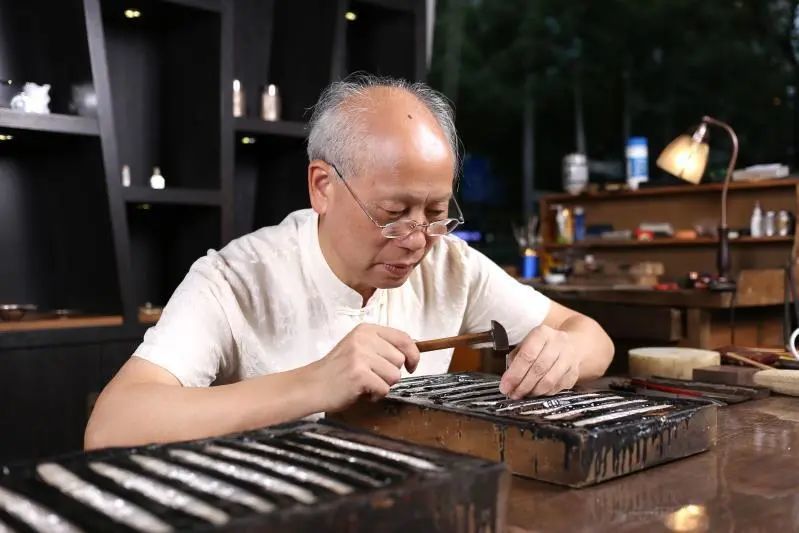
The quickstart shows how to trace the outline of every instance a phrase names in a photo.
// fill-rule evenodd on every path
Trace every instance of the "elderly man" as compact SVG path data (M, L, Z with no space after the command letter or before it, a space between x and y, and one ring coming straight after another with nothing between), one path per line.
M451 109L442 96L426 86L397 80L364 77L333 83L321 96L310 123L307 178L312 209L291 213L280 225L257 230L198 260L170 299L158 324L147 332L141 345L101 394L86 431L86 448L192 439L255 428L343 408L360 397L382 398L405 371L420 374L447 372L452 351L420 355L413 341L487 329L492 318L506 326L510 342L520 344L499 388L512 398L548 394L573 386L577 380L601 376L612 358L613 344L595 321L559 305L513 279L487 258L448 233L464 220L453 195L458 143Z

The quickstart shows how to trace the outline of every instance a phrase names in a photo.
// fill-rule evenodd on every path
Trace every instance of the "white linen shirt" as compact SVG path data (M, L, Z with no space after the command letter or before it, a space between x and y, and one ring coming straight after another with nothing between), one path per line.
M165 307L158 323L148 330L134 355L159 365L175 376L183 386L204 386L234 382L261 375L291 370L322 358L356 325L369 322L402 330L418 341L488 330L492 319L506 327L511 345L520 342L529 331L543 321L549 311L550 299L530 287L519 283L482 254L455 236L443 236L433 247L400 288L377 289L364 307L360 295L337 278L322 255L318 238L318 215L310 209L293 212L278 225L263 228L231 242L219 252L211 250L193 264ZM452 349L423 354L415 375L447 372L452 355Z

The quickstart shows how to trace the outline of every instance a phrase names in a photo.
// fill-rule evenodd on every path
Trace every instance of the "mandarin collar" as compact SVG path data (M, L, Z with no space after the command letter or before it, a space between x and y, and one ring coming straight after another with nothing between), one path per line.
M359 315L379 305L384 299L386 290L377 288L364 307L362 296L337 277L330 267L321 250L319 239L319 215L311 209L312 214L300 228L300 249L304 264L323 298L334 303L338 311L347 314Z

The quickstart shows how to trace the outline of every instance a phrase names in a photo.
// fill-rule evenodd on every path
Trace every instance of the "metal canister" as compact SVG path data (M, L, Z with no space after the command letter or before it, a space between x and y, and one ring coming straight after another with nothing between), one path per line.
M261 97L261 118L265 121L276 121L280 120L281 110L281 103L278 89L276 85L272 84L268 84L263 89Z
M767 237L773 237L776 233L776 215L775 211L771 210L766 213L764 228L764 235Z
M564 156L562 166L563 189L569 193L576 195L582 192L586 187L588 183L588 168L586 155L579 153L574 153Z
M527 248L524 253L522 265L522 277L526 279L537 278L539 274L539 262L537 254L535 250L531 248Z

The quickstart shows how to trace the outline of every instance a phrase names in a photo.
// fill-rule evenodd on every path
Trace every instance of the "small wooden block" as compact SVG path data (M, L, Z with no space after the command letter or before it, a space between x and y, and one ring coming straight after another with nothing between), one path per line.
M736 385L751 386L755 384L752 376L760 370L756 368L730 365L719 365L693 369L693 380L712 383L718 383L732 385Z

